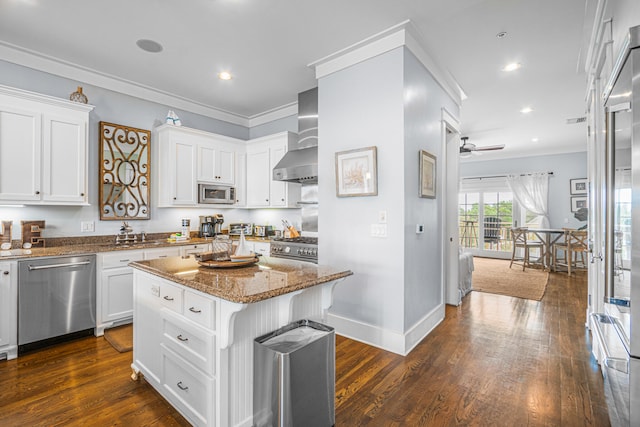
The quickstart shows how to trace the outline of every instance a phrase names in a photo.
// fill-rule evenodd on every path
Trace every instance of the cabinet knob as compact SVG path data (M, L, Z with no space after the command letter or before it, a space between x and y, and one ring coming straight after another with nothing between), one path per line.
M284 202L285 200L286 199L282 198L281 201Z
M177 197L173 197L173 200L177 200Z
M80 196L83 197L85 196L85 193L81 193Z
M40 194L40 191L36 191L35 194L38 195Z
M266 202L269 202L269 199L265 199Z

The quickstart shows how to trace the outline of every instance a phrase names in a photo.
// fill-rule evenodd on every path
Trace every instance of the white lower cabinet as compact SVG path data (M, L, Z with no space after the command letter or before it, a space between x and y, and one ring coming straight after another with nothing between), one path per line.
M95 336L103 335L104 329L122 324L131 323L133 318L133 292L132 288L133 278L132 268L127 266L131 262L141 260L145 257L142 250L134 250L132 251L116 251L97 254L97 293L98 300L96 305L97 309L97 322Z
M0 359L13 359L17 357L17 263L15 262L0 262Z
M211 250L211 245L209 244L194 244L192 245L182 246L180 249L180 255L183 256L187 256L201 253L206 252Z
M105 329L116 326L133 322L133 269L127 265L134 261L185 255L199 251L203 251L208 247L207 243L197 245L181 246L109 252L97 254L97 324L95 334L97 336L103 335Z
M216 425L216 355L218 351L217 336L215 327L216 307L216 299L160 278L144 275L134 274L135 311L133 369L142 373L150 384L193 424L199 426Z

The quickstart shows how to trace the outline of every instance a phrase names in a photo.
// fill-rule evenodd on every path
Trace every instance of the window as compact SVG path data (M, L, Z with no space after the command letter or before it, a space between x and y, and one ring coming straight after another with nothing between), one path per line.
M485 251L494 252L511 252L511 244L510 230L513 222L513 194L508 191L486 189L482 191L468 191L459 193L459 215L460 245L465 248L474 249L480 254Z

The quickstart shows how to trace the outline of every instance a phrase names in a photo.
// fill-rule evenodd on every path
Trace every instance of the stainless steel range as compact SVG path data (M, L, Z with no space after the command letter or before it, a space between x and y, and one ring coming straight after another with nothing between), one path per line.
M273 257L291 259L310 262L318 264L318 241L317 237L303 237L291 238L276 238L271 240L270 249L270 255Z

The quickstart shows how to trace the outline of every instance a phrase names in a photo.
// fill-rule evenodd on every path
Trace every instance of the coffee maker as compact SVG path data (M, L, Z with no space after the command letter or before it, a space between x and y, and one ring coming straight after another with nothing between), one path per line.
M221 234L221 227L224 219L222 214L214 214L212 215L200 216L199 235L200 238L214 237L217 235Z

